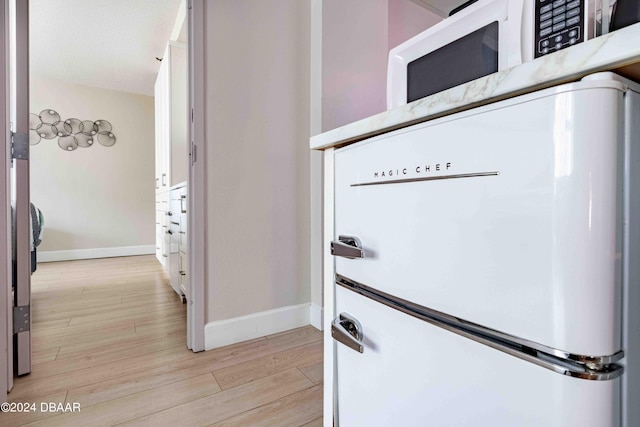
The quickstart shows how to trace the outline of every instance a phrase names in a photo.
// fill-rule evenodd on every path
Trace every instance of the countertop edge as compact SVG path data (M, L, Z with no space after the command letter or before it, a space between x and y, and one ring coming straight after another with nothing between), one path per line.
M552 86L577 80L592 73L613 70L640 62L640 22L633 25L569 48L441 92L405 105L360 120L314 136L310 137L310 148L316 150L341 146L407 126L422 122Z

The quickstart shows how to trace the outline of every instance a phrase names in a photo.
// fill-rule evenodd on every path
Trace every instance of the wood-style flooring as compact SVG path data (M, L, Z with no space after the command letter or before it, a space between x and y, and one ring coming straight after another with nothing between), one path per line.
M0 413L0 426L7 427L23 425L61 426L287 426L322 426L322 333L309 326L201 353L194 353L186 348L186 308L168 284L168 278L154 256L130 257L40 264L32 279L33 365L31 374L17 379L9 397L10 402L35 403L38 411L29 413ZM80 404L80 412L58 413L42 412L41 402Z

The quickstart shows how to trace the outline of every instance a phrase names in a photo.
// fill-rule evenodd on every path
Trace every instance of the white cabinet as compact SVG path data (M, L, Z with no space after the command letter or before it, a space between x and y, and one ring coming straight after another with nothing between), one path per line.
M155 85L155 114L156 146L156 190L168 189L172 186L185 181L187 177L188 154L187 147L187 58L185 46L181 43L171 42L167 45Z
M169 274L170 279L170 283L175 292L183 297L186 295L187 253L186 237L187 209L187 189L186 182L173 186L169 192L169 208L166 214L167 221L166 242L166 246L168 254L168 261L165 266Z
M177 274L178 280L172 280L173 287L180 295L180 273L187 269L180 266L180 223L181 215L186 215L186 209L180 209L180 205L186 207L186 182L188 173L187 90L187 60L186 45L172 41L167 45L155 84L155 156L156 216L156 256L172 278ZM184 188L184 203L178 205L178 209L172 209L171 189ZM186 243L186 217L184 218L185 238Z
M156 194L156 256L160 263L166 268L168 267L169 251L166 239L169 228L168 212L169 212L169 191L164 191Z
M187 253L187 184L183 182L173 187L169 190L158 192L156 196L156 257L163 266L169 276L171 285L175 292L184 298L186 294L188 276L187 275L188 262Z
M179 258L179 287L183 295L187 295L188 276L187 225L187 216L188 198L187 185L178 190L179 199L178 203L179 217L179 236L178 240Z
M155 150L156 190L167 190L170 185L170 116L169 93L169 68L164 61L160 67L155 87Z
M172 187L170 194L170 249L169 253L170 267L170 279L171 285L176 292L182 295L186 295L187 279L187 189L186 182Z
M169 90L170 96L170 153L169 157L170 167L170 181L172 187L188 180L188 130L187 126L188 122L188 100L187 95L188 91L187 74L187 51L185 46L181 44L177 45L171 44L169 53L170 75L170 86Z
M188 276L187 275L188 262L187 255L187 183L183 182L174 186L169 190L157 193L156 208L156 256L165 269L170 279L171 286L177 294L184 298L186 294Z

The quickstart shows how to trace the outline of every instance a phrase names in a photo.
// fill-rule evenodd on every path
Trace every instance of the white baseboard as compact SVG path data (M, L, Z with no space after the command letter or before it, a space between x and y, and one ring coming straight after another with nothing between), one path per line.
M75 260L129 256L155 254L156 249L155 245L145 245L143 246L136 246L86 249L55 251L37 251L37 262L49 262Z
M309 325L310 307L310 303L289 306L224 320L210 322L205 325L205 350L209 350L227 345L252 339L304 326Z
M317 305L312 303L310 306L310 324L319 330L323 331L323 308Z

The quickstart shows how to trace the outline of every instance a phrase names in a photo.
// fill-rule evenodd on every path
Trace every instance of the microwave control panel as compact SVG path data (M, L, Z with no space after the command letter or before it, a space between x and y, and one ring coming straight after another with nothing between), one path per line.
M585 28L584 23L584 0L534 0L536 5L535 12L534 57L537 58L584 41L584 32Z

